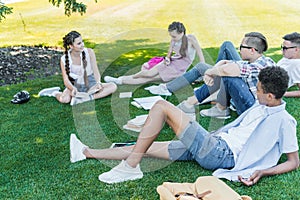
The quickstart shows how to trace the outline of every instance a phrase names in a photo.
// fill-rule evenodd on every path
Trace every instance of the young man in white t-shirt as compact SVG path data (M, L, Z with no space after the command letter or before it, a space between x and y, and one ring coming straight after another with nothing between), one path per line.
M300 34L296 32L285 35L283 38L284 40L282 46L281 46L283 57L277 64L288 72L289 76L289 87L295 85L299 88L297 89L299 90L289 91L284 94L285 97L300 97Z

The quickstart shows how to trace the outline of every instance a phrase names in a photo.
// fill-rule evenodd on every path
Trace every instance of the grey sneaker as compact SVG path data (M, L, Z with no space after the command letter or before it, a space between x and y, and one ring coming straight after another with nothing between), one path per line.
M193 120L196 120L195 107L196 106L192 105L189 104L185 101L181 102L181 103L177 105L177 109L178 108L184 112L186 114Z
M122 160L122 162L120 164L113 168L109 171L101 174L98 178L100 181L111 184L114 183L118 183L127 181L132 180L140 179L143 177L143 173L141 170L139 165L138 164L135 168L129 167L125 160Z
M158 86L154 85L149 87L146 87L145 90L147 90L151 93L155 95L170 96L173 94L167 89L166 84L159 84Z
M38 96L44 96L53 97L55 96L54 93L60 91L60 87L53 87L51 88L46 88L42 90L38 93Z
M217 106L213 106L212 108L208 109L201 110L200 113L201 116L212 117L220 119L227 119L231 117L230 114L230 110L227 108L224 110L219 109Z

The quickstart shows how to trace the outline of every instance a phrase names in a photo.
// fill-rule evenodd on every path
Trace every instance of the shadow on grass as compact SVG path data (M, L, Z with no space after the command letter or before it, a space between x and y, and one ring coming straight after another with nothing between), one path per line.
M21 84L0 87L0 111L1 126L0 133L2 142L0 146L2 166L0 185L1 197L5 199L53 199L58 197L84 199L110 199L120 196L124 199L159 199L154 189L164 181L171 180L178 182L192 182L197 176L211 175L211 171L202 169L196 162L177 162L170 164L162 161L158 167L157 160L144 160L142 166L147 168L151 173L145 173L145 177L141 180L125 182L121 184L111 185L100 183L97 178L98 174L105 172L115 165L115 162L103 164L90 160L73 164L69 163L69 134L80 132L75 125L74 118L71 114L72 107L59 103L53 98L44 97L38 98L33 96L28 103L20 105L11 105L10 100L15 93L21 89L27 90L32 94L37 94L40 89L57 85L63 86L61 76L53 76L46 79L31 80ZM110 141L117 142L135 139L136 134L122 130L121 126L129 119L137 115L146 113L146 111L130 106L129 101L133 99L118 99L118 93L126 89L123 85L113 96L94 101L97 119L91 117L95 109L90 112L78 110L84 114L78 118L82 131L88 131L90 135L81 139L92 145L102 145L93 137L93 132L97 131L95 127L87 126L91 124L97 126L97 121L92 120L98 120L102 129ZM103 62L107 64L103 75L124 74L151 57L165 53L169 43L158 43L146 45L143 43L150 40L121 40L114 43L95 44L91 43L86 45L95 49L97 57L104 58L98 62L101 70ZM281 193L274 192L268 193L266 200L269 196L284 197L291 199L297 199L299 180L299 169L290 173L263 179L254 187L238 187L230 182L225 181L240 194L247 194L258 199L262 191L281 191ZM299 122L298 99L294 98L287 98L287 109ZM218 48L205 48L204 53L206 58L211 58L212 65L218 53ZM166 126L157 140L169 140L173 138L172 130ZM276 61L281 58L280 49L272 48L266 53ZM199 123L207 128L221 125L217 122L213 124L208 118L200 118ZM134 97L151 95L141 88L134 91ZM180 100L173 94L168 100L175 104ZM112 112L112 107L120 113L116 117ZM81 104L77 109L88 105ZM194 84L190 89L198 86ZM161 170L151 171L153 168ZM287 159L282 157L281 162ZM296 130L299 134L299 126ZM128 54L133 56L129 58Z

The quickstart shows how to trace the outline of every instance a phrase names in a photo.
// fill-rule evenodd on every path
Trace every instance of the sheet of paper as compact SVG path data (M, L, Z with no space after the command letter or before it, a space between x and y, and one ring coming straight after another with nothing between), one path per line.
M146 110L150 110L155 103L159 100L163 100L164 99L160 96L153 96L149 97L137 98L132 99L139 104L141 107L142 105L142 108Z
M119 94L119 98L131 98L132 96L132 92L122 92Z

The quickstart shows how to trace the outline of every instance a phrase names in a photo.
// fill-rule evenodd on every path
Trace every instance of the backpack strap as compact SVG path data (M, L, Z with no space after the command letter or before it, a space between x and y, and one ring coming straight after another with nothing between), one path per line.
M176 200L180 200L182 196L186 196L193 197L197 199L202 200L202 198L211 193L211 191L209 190L207 191L206 191L200 194L196 194L185 192L180 192L174 195L176 199Z

